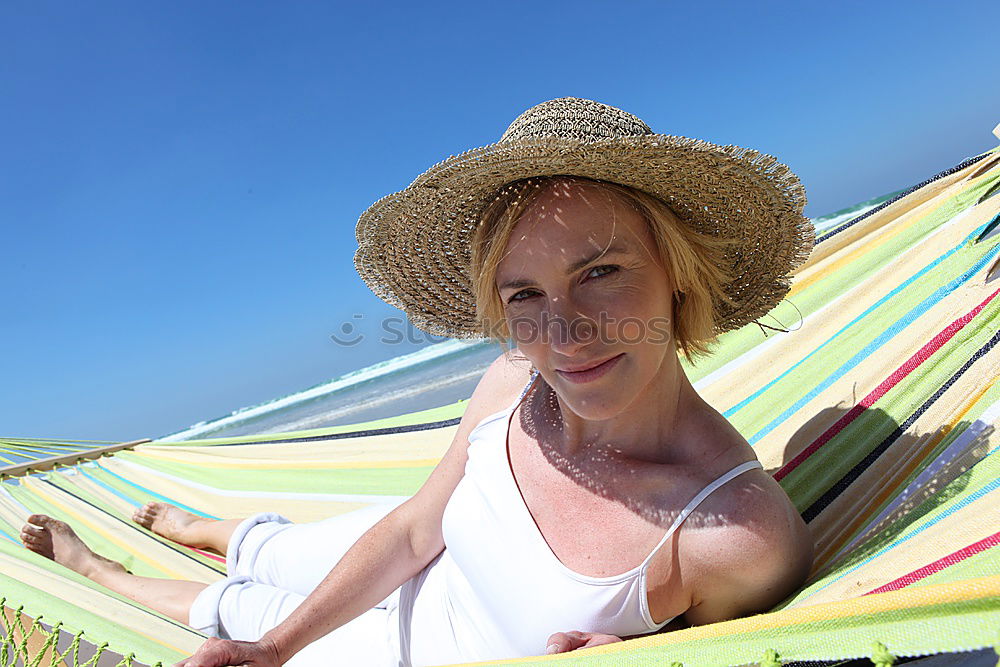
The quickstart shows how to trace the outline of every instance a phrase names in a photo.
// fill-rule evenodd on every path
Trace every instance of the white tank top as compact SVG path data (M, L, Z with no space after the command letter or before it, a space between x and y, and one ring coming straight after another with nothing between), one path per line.
M544 654L548 637L555 632L575 630L630 636L656 632L672 619L656 624L651 617L646 594L647 568L654 555L698 505L716 489L746 471L762 467L758 461L745 462L715 480L693 498L671 524L657 546L638 566L621 574L604 578L582 575L566 567L549 548L526 506L509 465L507 441L510 420L528 388L510 408L484 418L470 434L466 470L444 510L442 529L446 548L434 561L401 588L398 608L400 665L434 665L518 657Z

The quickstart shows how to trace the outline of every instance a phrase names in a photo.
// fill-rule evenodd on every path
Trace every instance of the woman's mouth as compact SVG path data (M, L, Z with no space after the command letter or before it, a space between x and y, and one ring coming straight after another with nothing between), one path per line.
M601 377L612 369L625 354L621 353L613 357L597 364L578 370L568 370L556 369L557 373L562 377L567 380L574 383L583 383L592 381Z

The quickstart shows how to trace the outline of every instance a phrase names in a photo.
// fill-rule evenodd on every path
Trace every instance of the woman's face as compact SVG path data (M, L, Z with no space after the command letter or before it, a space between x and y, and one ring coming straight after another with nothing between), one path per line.
M605 420L625 410L651 382L670 355L676 355L672 334L673 283L661 265L654 240L642 215L612 192L596 184L558 180L539 195L516 223L495 277L511 334L523 354L528 357L561 399L575 414L590 420Z

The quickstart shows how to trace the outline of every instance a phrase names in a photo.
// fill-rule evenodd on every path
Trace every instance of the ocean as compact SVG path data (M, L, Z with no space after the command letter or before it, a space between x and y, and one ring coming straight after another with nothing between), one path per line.
M362 422L450 404L468 398L488 366L502 352L498 343L449 340L354 371L315 386L256 405L242 408L220 417L200 422L180 431L158 438L165 441L179 441L201 438L276 433ZM856 218L897 194L895 192L813 219L818 236Z

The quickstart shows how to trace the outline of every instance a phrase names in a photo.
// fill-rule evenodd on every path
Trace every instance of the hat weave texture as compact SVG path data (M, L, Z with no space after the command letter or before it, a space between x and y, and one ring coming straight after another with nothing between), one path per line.
M788 272L805 260L814 242L814 225L801 214L807 198L798 177L773 157L750 149L669 135L655 134L641 119L614 107L579 98L559 98L532 107L516 118L497 143L452 156L428 169L403 190L379 199L360 216L355 233L359 244L354 265L369 287L384 301L405 311L415 326L430 333L459 338L480 337L470 273L471 241L485 208L505 185L528 177L568 175L612 182L642 190L662 200L682 221L703 233L732 240L725 253L726 267L733 279L724 289L734 303L716 303L716 333L733 330L768 313L789 291Z

